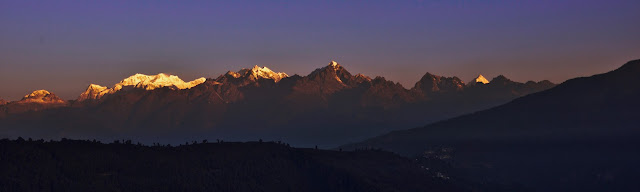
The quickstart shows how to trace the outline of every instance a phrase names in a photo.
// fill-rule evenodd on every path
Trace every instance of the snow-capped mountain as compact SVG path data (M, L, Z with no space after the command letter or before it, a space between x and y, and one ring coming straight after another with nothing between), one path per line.
M5 117L10 114L21 114L26 112L35 111L41 111L63 107L69 106L69 102L64 100L60 98L54 94L46 90L36 90L31 93L24 96L21 100L10 102L5 102L2 104L0 104L0 119Z
M20 101L17 101L17 103L34 103L53 104L62 104L67 102L46 90L36 90L29 94L24 96Z
M480 74L480 75L471 81L470 80L469 85L482 84L486 84L490 83L490 81L486 79L483 75Z
M242 76L244 77L248 77L255 80L260 78L267 79L271 79L277 82L284 78L288 77L287 73L281 72L275 72L265 66L266 67L260 67L256 65L251 69L243 69L234 74L234 77Z
M357 87L361 84L371 82L371 78L364 75L360 74L354 76L343 67L335 61L331 61L328 65L315 70L308 75L302 78L293 85L293 89L296 97L315 97L322 98L322 100L326 100L328 96L341 90L354 88Z
M317 69L310 73L307 77L309 80L317 82L336 83L345 87L354 86L365 81L369 81L372 79L368 77L363 75L353 76L343 67L335 61L331 61L327 66Z
M207 79L203 78L199 78L195 80L189 82L185 82L177 76L173 75L163 74L165 73L160 73L155 75L136 74L125 79L115 85L113 89L116 91L128 86L132 86L136 88L141 88L147 90L152 90L158 88L164 87L168 87L174 89L187 89L202 83Z
M177 76L160 73L155 75L136 74L124 79L115 85L111 88L94 84L90 84L85 91L78 97L77 101L92 100L99 99L105 95L114 93L124 89L132 89L132 88L148 90L153 90L158 88L167 87L174 90L179 89L187 89L203 83L207 80L204 78L199 78L189 82L185 82Z
M111 92L110 91L108 87L102 86L94 84L90 84L87 88L85 92L81 93L77 100L79 101L90 100L96 100L100 98L106 94Z
M307 145L333 146L397 129L412 127L505 103L517 97L552 87L553 83L500 83L502 78L495 79L496 83L489 83L483 86L466 86L458 77L443 77L427 73L410 91L398 83L379 77L371 78L362 74L353 75L337 62L331 62L305 76L293 75L273 71L266 67L256 67L226 73L215 78L200 78L186 83L176 76L164 74L153 75L135 74L109 87L92 84L75 101L65 102L59 99L40 99L60 102L60 104L19 105L15 102L0 106L0 128L3 123L28 119L36 128L43 125L63 128L90 127L125 136L136 133L140 139L155 138L172 138L178 135L187 136L233 134L228 136L236 138L248 138L252 135L260 135L264 138L287 138L292 143ZM52 97L50 93L36 92L24 100ZM299 129L305 129L304 134L299 133ZM23 113L28 111L37 111L37 113Z
M261 80L270 80L277 83L284 78L290 77L286 73L282 72L275 72L265 66L266 67L260 67L256 65L252 69L243 68L237 72L229 71L225 74L222 75L214 80L221 83L231 83L235 84L239 86L243 86L254 83Z

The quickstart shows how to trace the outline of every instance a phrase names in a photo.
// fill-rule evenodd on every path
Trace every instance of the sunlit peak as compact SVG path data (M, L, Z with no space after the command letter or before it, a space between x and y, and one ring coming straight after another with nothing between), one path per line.
M484 76L480 75L475 79L476 84L477 83L488 84L489 82Z

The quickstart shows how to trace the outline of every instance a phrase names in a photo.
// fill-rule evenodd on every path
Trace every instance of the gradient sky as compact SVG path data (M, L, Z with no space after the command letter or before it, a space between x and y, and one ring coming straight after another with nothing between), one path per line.
M186 81L201 77L216 77L229 70L235 71L255 65L267 66L275 71L305 75L335 59L352 73L386 77L409 88L426 72L447 76L457 76L466 81L480 74L491 78L501 74L517 81L548 79L558 83L573 77L590 75L615 69L627 61L640 58L640 1L543 0L485 1L426 0L412 1L301 1L64 1L26 1L0 0L0 98L16 100L36 89L47 89L66 99L74 99L91 83L111 86L124 78L136 73L154 74L162 72L178 75Z

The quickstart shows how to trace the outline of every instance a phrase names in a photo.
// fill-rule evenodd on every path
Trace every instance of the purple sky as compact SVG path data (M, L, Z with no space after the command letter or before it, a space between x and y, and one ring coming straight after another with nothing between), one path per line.
M335 59L352 73L386 77L409 88L426 72L447 76L458 76L466 82L480 73L489 78L502 74L516 81L548 79L557 83L573 77L590 75L615 69L628 60L640 58L640 0L623 1L557 0L479 1L434 0L408 1L130 1L37 1L1 0L0 8L0 98L15 100L36 89L47 89L66 99L74 99L91 83L111 86L126 77L136 73L154 74L162 72L178 75L186 81L201 77L216 77L229 70L235 71L255 65L267 66L275 71L305 75Z

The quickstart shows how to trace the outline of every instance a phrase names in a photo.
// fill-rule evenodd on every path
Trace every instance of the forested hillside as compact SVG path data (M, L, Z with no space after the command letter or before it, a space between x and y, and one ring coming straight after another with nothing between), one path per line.
M99 142L63 139L62 141L25 140L21 138L17 140L0 139L0 191L467 191L479 189L478 185L470 185L449 177L445 173L437 172L427 169L417 161L399 156L392 153L374 150L342 151L290 148L287 144L276 142L261 142L233 143L220 141L210 142L203 141L193 142L179 146L147 146L136 144L130 141L116 141L110 144L103 144Z

